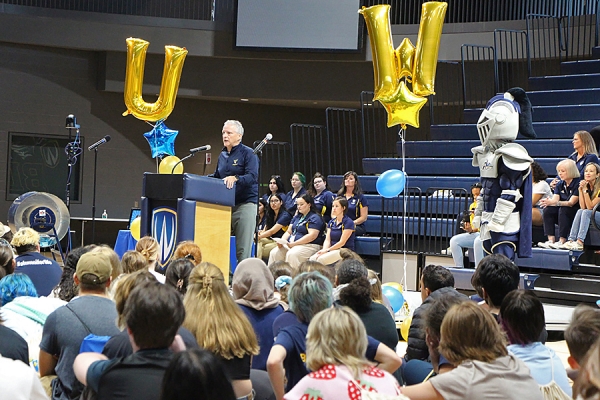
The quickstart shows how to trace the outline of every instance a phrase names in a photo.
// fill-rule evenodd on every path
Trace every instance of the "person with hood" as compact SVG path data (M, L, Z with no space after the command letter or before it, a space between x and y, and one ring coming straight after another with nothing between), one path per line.
M266 371L266 362L274 341L273 330L273 321L285 311L274 293L274 280L270 271L262 260L257 258L248 258L239 263L233 275L232 286L234 300L240 307L249 320L256 334L260 350L259 354L252 358L252 368Z

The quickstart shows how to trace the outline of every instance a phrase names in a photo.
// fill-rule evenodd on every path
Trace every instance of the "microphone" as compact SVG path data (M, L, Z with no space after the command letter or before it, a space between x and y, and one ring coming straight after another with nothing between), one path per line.
M198 147L190 149L189 150L190 154L194 154L198 152L206 151L211 150L211 146L209 145L205 145L203 146Z
M103 144L106 143L111 140L111 136L110 135L106 135L105 137L88 147L88 149L89 151L97 149L97 147L98 147Z
M262 150L269 140L270 141L273 137L274 136L270 133L268 133L265 137L256 147L253 151L254 154L256 154Z

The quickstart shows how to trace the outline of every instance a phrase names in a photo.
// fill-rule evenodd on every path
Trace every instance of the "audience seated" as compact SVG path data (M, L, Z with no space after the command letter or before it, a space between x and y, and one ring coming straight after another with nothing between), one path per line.
M477 200L480 194L482 186L479 181L471 186L471 194L473 201L469 207L469 214L463 218L460 224L460 228L466 232L464 232L453 236L450 240L450 248L454 262L454 265L459 268L464 268L464 258L463 249L474 249L474 258L476 267L484 256L483 247L480 245L475 246L475 241L479 240L479 229L472 226L474 215L474 211L477 206Z
M284 209L287 210L293 217L296 213L297 209L297 200L307 193L306 189L303 187L306 183L306 179L304 175L300 172L294 172L291 178L291 183L292 189L286 195L284 201Z
M348 217L345 213L348 207L348 201L343 197L337 197L333 200L331 212L331 218L327 223L325 240L323 244L323 248L313 255L310 260L318 261L326 265L331 265L340 260L341 260L340 251L343 247L353 251L355 239L355 224L353 220Z
M0 279L7 275L12 274L16 265L14 254L12 247L9 242L3 239L0 239Z
M138 271L147 268L147 262L144 256L140 252L133 250L131 250L124 253L121 259L121 267L124 274L130 274Z
M423 270L420 282L422 304L414 310L407 340L407 349L403 360L408 361L412 359L425 360L429 360L429 353L426 341L426 332L424 322L424 318L431 305L437 298L450 297L467 298L465 296L454 289L454 278L451 272L447 269L441 266L435 265L428 265Z
M273 276L274 280L275 296L279 298L280 303L286 312L289 308L287 298L287 291L292 280L293 271L291 267L288 262L282 261L278 261L268 266L268 267Z
M532 202L533 206L532 213L532 226L543 226L543 213L544 209L539 201L549 199L554 195L547 181L548 176L542 167L538 163L534 161L531 165L533 185L532 196Z
M175 259L169 263L166 271L165 280L165 284L172 286L183 296L187 292L187 288L189 281L189 276L195 265L187 256L183 258Z
M584 305L578 305L574 310L570 323L564 333L565 340L570 353L567 360L572 370L568 375L574 380L578 371L583 363L586 353L600 337L600 309Z
M332 203L335 197L335 196L329 189L325 177L320 172L316 172L308 186L307 192L314 198L314 201L316 212L322 216L326 224L331 219Z
M305 365L306 353L306 337L309 323L316 314L332 305L332 289L331 282L317 271L299 274L293 281L288 293L291 309L297 317L296 323L283 327L277 335L267 361L267 369L277 400L282 399L286 388L284 383L287 378L287 390L289 390L299 382L301 378L309 373ZM392 373L401 365L401 361L394 351L376 340L369 337L369 343L365 354L367 359L378 362L380 368Z
M117 288L114 298L116 310L118 315L117 322L121 332L111 337L106 343L101 353L111 359L128 356L134 353L126 327L126 317L125 313L126 305L130 295L134 289L148 282L156 282L156 278L148 270L144 269L125 276ZM183 327L179 327L178 332L187 348L198 348L197 342L193 334Z
M201 399L236 400L231 383L221 362L214 354L209 351L201 349L187 349L174 355L164 375L160 400L194 400Z
M35 370L23 364L20 361L5 357L3 353L0 357L0 387L2 392L1 396L3 399L18 400L47 400L48 398L37 374Z
M483 299L489 311L495 319L499 322L500 307L506 295L514 290L518 289L520 280L520 273L518 267L509 259L505 255L493 254L484 258L472 277L471 282L477 293ZM538 341L544 344L548 336L547 329L543 328Z
M29 366L30 359L28 345L26 341L15 331L5 326L2 318L0 315L0 355L9 359L20 361Z
M371 286L368 280L368 272L367 267L354 260L349 260L341 263L338 269L338 274L336 277L337 284L345 286L339 291L339 299L337 303L349 307L358 315L365 327L367 334L373 338L383 343L388 347L395 350L399 339L394 318L389 313L385 306L379 303L375 302L371 299Z
M269 264L279 260L286 260L293 268L297 268L302 262L307 260L314 254L321 249L324 240L323 236L324 224L322 217L314 211L313 197L305 193L304 195L298 197L296 201L298 212L294 215L288 228L281 238L286 244L277 243L277 247L270 252L269 260Z
M348 202L348 207L345 214L355 223L355 236L361 236L365 235L366 231L364 224L368 217L368 202L365 196L363 195L357 173L353 171L347 171L344 175L342 184L336 195L346 198Z
M428 349L430 361L412 359L403 364L403 374L405 385L414 385L425 381L433 375L447 372L457 367L450 363L444 356L440 354L439 346L441 335L441 326L443 319L450 308L455 305L470 300L465 296L440 296L431 302L423 317L423 323L426 334L425 339Z
M573 138L573 145L574 151L568 158L575 162L580 175L580 179L584 179L584 169L587 164L591 162L598 164L600 163L594 139L589 132L582 130L574 133Z
M251 324L246 316L230 295L221 270L215 265L204 262L194 268L189 278L188 290L184 298L186 313L184 327L194 334L200 347L213 352L223 363L232 382L235 394L237 398L251 397L253 387L250 378L251 358L259 353L257 337Z
M79 289L77 284L75 284L74 279L77 264L81 256L96 247L95 245L87 245L89 246L79 247L70 251L66 258L60 280L57 286L52 291L50 295L51 296L68 302L78 295Z
M589 350L581 365L580 372L573 386L573 398L579 400L595 400L600 398L600 339L598 339Z
M49 297L38 297L33 283L27 275L19 273L8 275L0 280L0 297L2 304L0 311L1 318L4 320L3 325L15 331L27 342L29 353L28 362L33 366L38 366L39 347L42 336L43 326L49 314L66 303L62 300Z
M257 257L264 260L268 260L271 252L277 245L273 238L281 238L287 230L292 218L292 216L284 209L284 195L278 193L270 196L268 202L265 212L264 227L258 231L258 238Z
M263 195L261 199L268 203L268 200L271 195L281 194L285 204L285 200L286 194L285 185L280 175L272 175L270 178L268 188L269 186L269 191Z
M306 272L316 271L320 273L328 279L335 286L336 273L334 267L323 264L317 261L312 261L308 260L300 264L297 271L296 275Z
M105 254L109 258L111 266L111 283L117 279L123 272L120 261L119 256L111 247L105 244L94 246L91 250L91 252L99 252Z
M369 282L371 286L371 299L375 302L382 304L387 308L393 318L395 319L395 315L392 308L391 304L387 298L383 295L382 288L382 284L379 278L378 273L370 269L368 271L368 276Z
M189 260L196 266L202 262L202 255L200 247L192 241L183 241L178 244L172 256L172 260L176 260L178 259L185 258Z
M402 388L402 393L412 399L455 399L476 400L489 398L542 400L543 397L536 382L531 376L528 369L523 362L508 353L504 336L499 326L489 312L483 309L472 302L466 301L452 307L447 313L442 322L439 352L453 365L458 367L445 373L434 376L426 382Z
M165 283L165 276L162 274L156 271L158 255L159 246L157 241L153 237L147 236L141 238L136 245L135 250L141 253L144 257L146 259L148 271L153 274L160 283Z
M81 353L76 357L73 367L77 379L96 393L98 400L120 398L146 400L159 399L163 377L173 355L169 347L179 350L184 350L185 346L179 337L174 343L177 331L186 316L181 297L173 288L154 281L149 281L134 289L131 293L125 306L124 317L131 343L134 350L133 354L124 358L109 360L105 355L97 353Z
M95 253L89 252L82 255L78 261L74 281L79 287L79 296L73 299L65 306L59 308L49 315L44 325L39 358L39 370L42 382L47 384L52 378L52 399L68 399L77 398L84 387L77 380L73 371L73 361L78 353L83 339L90 333L101 336L113 336L120 332L115 323L117 316L114 303L107 297L107 291L111 281L111 265L109 257L101 252Z
M273 321L285 311L274 294L274 287L273 276L262 260L255 258L244 259L239 263L233 275L232 285L233 297L251 323L258 340L260 352L252 358L252 369L266 370L266 362L274 340L273 331Z
M576 213L579 208L579 203L578 190L580 181L579 172L573 160L568 159L560 161L557 165L557 172L560 180L554 189L553 198L540 200L540 204L544 209L543 215L544 227L544 233L549 239L545 242L539 242L538 246L544 248L554 248L553 244L557 241L555 235L555 225L558 224L559 240L561 244L566 242L568 236Z
M335 307L323 310L314 316L309 325L306 342L306 365L312 372L305 376L285 395L284 399L292 400L307 398L330 400L354 399L358 398L362 387L371 392L395 395L400 394L400 387L394 377L387 372L372 365L364 356L368 343L366 330L361 320L349 307Z
M502 303L500 310L501 325L507 335L510 344L508 348L509 353L521 359L528 367L532 376L539 385L545 399L563 399L572 397L572 390L566 372L561 360L553 350L538 341L545 325L544 309L542 303L532 290L515 290L507 294Z
M36 231L30 228L21 228L14 236L11 243L18 255L16 259L16 267L14 271L19 273L23 273L29 276L34 284L39 296L48 296L52 290L59 282L62 272L58 263L40 254L40 236Z
M579 190L579 202L580 208L577 212L573 221L567 242L563 244L555 244L551 247L555 248L582 251L584 247L584 243L591 221L593 208L600 202L600 165L593 163L589 163L585 168L584 175L584 179L580 181Z

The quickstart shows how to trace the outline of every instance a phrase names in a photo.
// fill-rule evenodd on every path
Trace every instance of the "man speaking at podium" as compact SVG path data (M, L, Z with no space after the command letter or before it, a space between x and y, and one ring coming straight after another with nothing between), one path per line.
M229 120L224 123L222 131L223 149L219 156L215 173L210 176L222 179L227 188L232 189L235 185L235 205L232 211L232 217L231 221L233 234L236 238L236 254L238 263L246 258L250 258L256 221L258 190L258 159L251 148L241 143L244 131L242 124L236 120Z

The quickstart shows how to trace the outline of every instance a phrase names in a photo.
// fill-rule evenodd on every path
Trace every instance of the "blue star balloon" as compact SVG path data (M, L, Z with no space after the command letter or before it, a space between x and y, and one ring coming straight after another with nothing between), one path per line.
M152 158L156 158L158 156L166 154L174 156L175 154L174 142L179 132L168 128L163 121L159 121L150 132L143 133L150 146L152 153Z

